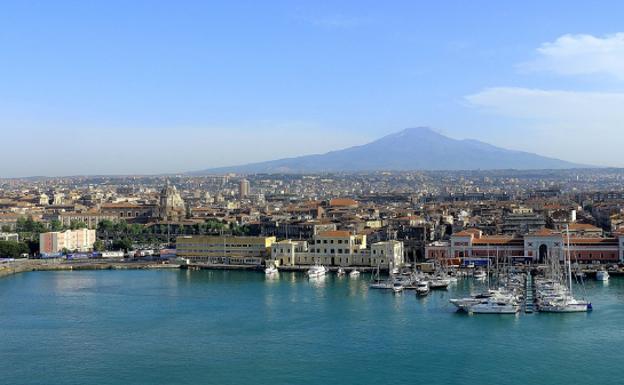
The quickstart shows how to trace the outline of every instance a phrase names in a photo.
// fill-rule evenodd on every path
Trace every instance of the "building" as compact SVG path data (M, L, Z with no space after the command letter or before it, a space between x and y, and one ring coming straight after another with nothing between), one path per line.
M149 219L153 217L158 210L157 206L153 204L139 204L126 202L124 203L112 203L102 204L100 208L100 213L104 216L114 217L118 219L124 220L130 223L146 223Z
M52 254L62 252L63 250L83 252L91 251L96 240L96 231L88 229L80 229L76 230L69 230L61 232L49 232L40 234L40 254Z
M362 234L352 234L347 231L328 231L317 234L309 245L306 241L285 240L273 244L271 250L271 261L277 265L300 266L319 264L327 266L356 267L374 267L379 266L385 269L391 265L396 266L403 264L404 260L403 242L393 240L371 244L370 250L367 246L366 235Z
M505 234L525 234L543 229L546 227L546 221L542 215L534 213L530 210L520 209L516 209L514 212L506 216L502 225L502 232Z
M58 214L57 218L63 225L68 227L71 226L72 222L81 222L86 224L88 229L96 229L99 222L106 220L114 221L118 219L118 217L114 215L110 214L104 214L97 212L91 212L83 213L71 212L69 213L62 213Z
M13 241L18 242L19 240L19 234L15 233L12 233L0 232L0 241Z
M181 197L176 188L167 181L165 187L161 190L159 204L159 218L166 221L180 221L186 217L186 210L184 201Z
M250 190L250 182L246 179L241 179L239 183L239 197L240 199L244 199L249 196Z
M563 259L568 243L568 238L566 234L547 229L543 229L523 236L484 236L480 230L470 229L452 235L449 242L435 242L426 246L425 251L428 260L453 261L457 264L464 260L471 259L495 260L512 259L535 263L544 263L548 257ZM624 233L618 233L614 237L606 238L591 236L569 236L569 249L572 262L587 263L615 263L624 262Z
M276 237L232 236L179 236L176 242L176 253L178 257L185 258L192 263L233 264L244 264L261 265L271 254L271 245L276 241Z

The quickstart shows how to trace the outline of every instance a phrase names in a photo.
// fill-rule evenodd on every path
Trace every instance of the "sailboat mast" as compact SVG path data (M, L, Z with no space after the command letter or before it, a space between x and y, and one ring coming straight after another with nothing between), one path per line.
M569 288L570 296L572 296L572 280L571 267L570 246L570 240L569 227L570 226L566 225L566 232L567 244L566 251L567 265L567 269L569 284Z

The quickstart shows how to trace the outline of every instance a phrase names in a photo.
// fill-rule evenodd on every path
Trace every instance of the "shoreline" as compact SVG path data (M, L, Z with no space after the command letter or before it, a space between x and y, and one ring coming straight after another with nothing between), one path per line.
M192 271L207 270L257 271L264 272L264 266L248 265L214 264L192 264L186 265L174 264L156 263L152 261L147 262L143 261L131 261L127 262L117 261L69 261L47 260L20 260L0 265L0 279L6 277L17 274L34 271L58 271L117 270L167 269L192 270ZM289 272L298 272L305 273L311 266L280 266L278 271ZM346 274L355 269L363 273L373 273L377 268L364 266L362 267L345 267ZM336 272L339 267L328 267L330 272ZM387 273L387 269L381 269L382 273Z
M202 270L221 270L244 271L251 271L264 272L264 266L250 265L212 264L179 264L159 263L152 261L93 261L39 260L25 259L27 260L18 260L0 265L0 279L4 277L26 272L37 271L110 270L132 270L155 269L173 269L197 271ZM309 266L297 265L299 266L279 266L278 270L284 272L297 272L304 273L311 267ZM363 273L373 273L378 268L365 266L343 267L347 275L350 271L357 270ZM595 277L596 270L590 269L583 269L582 271L586 276L591 278ZM612 270L608 273L613 276L624 276L624 270L620 270L614 271ZM327 267L330 272L337 272L338 266ZM389 269L381 269L382 273L387 274Z
M36 271L72 271L76 270L80 271L95 270L130 270L153 269L180 269L180 265L170 264L159 264L151 262L121 262L117 261L89 262L58 262L31 260L19 261L0 266L0 278L6 277L21 273Z

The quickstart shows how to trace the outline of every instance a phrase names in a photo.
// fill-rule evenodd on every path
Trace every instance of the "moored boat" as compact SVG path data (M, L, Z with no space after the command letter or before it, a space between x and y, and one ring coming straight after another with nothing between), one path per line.
M325 266L321 265L314 265L308 270L306 274L307 274L309 278L313 278L325 276L327 272L327 268Z
M429 286L429 282L422 280L424 281L420 281L416 284L416 288L415 290L417 295L424 296L428 294L429 294L430 289Z
M608 272L605 270L600 270L596 272L596 280L601 281L608 281L610 277Z

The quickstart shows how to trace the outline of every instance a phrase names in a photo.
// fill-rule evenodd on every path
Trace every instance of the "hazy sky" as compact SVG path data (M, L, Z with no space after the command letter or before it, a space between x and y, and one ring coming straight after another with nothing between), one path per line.
M351 1L60 1L0 1L0 104L1 176L179 172L325 151L362 143L407 127L429 126L452 137L478 139L509 148L525 150L587 164L624 166L624 8L623 1Z

